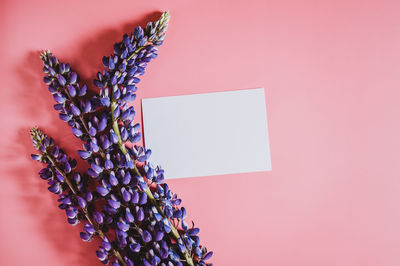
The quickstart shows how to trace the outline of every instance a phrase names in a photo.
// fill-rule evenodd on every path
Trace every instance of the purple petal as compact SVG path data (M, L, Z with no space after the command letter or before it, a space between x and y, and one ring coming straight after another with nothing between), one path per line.
M129 208L126 208L126 213L125 217L127 222L132 223L133 223L135 219L134 218L134 217L130 211Z
M150 233L146 230L144 230L142 236L142 240L146 243L150 242L152 239L152 237Z
M87 86L85 85L83 85L80 89L78 95L79 96L84 96L86 94L87 90Z
M78 154L81 158L85 160L89 158L91 156L91 152L82 150L78 150Z
M115 209L118 209L120 206L120 202L118 201L113 200L109 199L108 202L111 207Z
M109 193L109 190L107 188L100 186L99 185L96 189L99 194L104 197L105 196Z
M103 214L99 212L97 212L93 214L93 218L95 219L96 223L101 224L103 223Z
M105 169L109 170L113 168L113 164L111 160L109 159L108 158L105 162Z
M213 253L211 250L210 252L209 252L202 257L203 262L204 261L210 259L212 257Z
M121 190L123 198L125 202L129 202L131 199L131 194L123 187Z
M58 81L61 86L65 86L66 84L66 80L62 75L58 74L57 75L57 79Z
M79 116L81 113L81 112L78 107L77 107L73 104L71 104L70 109L71 107L71 111L75 116Z
M81 137L83 134L83 132L79 129L75 127L72 127L72 131L75 136L77 137ZM79 154L79 151L78 152Z
M85 199L79 196L77 196L78 203L81 208L84 209L87 205L87 203Z
M119 183L117 178L116 177L114 172L112 171L110 172L109 181L112 186L117 186L118 184Z
M78 76L76 72L71 72L69 79L69 83L71 84L75 84L77 82ZM72 94L71 96L73 97Z
M67 89L69 94L71 97L75 97L76 95L76 91L75 87L71 85L67 85Z

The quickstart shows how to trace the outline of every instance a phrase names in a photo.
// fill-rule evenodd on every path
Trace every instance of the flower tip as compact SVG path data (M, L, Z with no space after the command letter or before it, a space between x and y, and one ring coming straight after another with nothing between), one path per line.
M40 56L41 60L43 61L47 61L48 57L48 56L52 54L50 51L51 50L46 49L48 50L45 50L41 51Z
M35 148L38 149L40 148L41 143L45 137L44 133L37 127L33 127L30 131L30 136L32 141Z

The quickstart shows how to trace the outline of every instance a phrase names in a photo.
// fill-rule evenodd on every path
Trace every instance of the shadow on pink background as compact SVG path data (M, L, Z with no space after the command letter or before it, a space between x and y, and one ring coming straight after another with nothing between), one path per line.
M42 81L42 67L39 57L39 50L49 49L79 72L88 85L101 66L101 56L111 53L113 43L120 40L123 33L158 17L161 10L170 10L172 17L165 44L160 48L160 55L150 66L140 85L139 97L155 97L248 88L265 87L269 124L273 172L267 172L172 180L168 183L181 196L190 216L200 228L203 243L215 252L213 262L217 265L330 266L400 266L400 181L399 176L400 154L400 58L399 3L395 1L152 1L6 1L0 3L0 69L1 80L0 115L2 131L0 157L0 265L99 265L94 251L99 243L83 243L79 238L79 228L68 225L63 212L57 209L56 198L49 193L45 183L37 176L40 166L28 158L33 151L28 132L32 126L38 125L51 135L74 157L81 144L52 109L53 100ZM140 111L138 100L135 108ZM243 142L231 145L247 145Z

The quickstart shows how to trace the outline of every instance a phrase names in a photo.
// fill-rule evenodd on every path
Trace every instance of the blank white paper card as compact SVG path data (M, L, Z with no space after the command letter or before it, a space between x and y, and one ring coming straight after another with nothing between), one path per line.
M264 88L178 96L142 99L143 123L145 146L153 151L149 161L157 165L161 165L165 172L165 178L175 178L205 176L225 174L242 173L271 170L271 164L267 120Z

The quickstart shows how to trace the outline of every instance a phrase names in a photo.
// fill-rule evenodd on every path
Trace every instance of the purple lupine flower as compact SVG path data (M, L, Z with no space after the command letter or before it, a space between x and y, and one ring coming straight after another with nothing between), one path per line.
M49 52L44 52L41 57L45 66L44 70L47 75L44 80L57 103L54 107L59 113L60 118L67 122L74 134L84 142L83 150L78 151L79 156L88 162L91 167L87 171L87 175L80 175L74 172L76 161L71 161L63 152L52 150L57 165L62 168L58 175L45 170L39 175L48 182L52 191L60 195L69 195L62 197L60 207L66 211L69 223L76 224L81 220L88 218L81 236L83 240L90 241L93 236L103 236L102 245L96 253L101 262L116 265L133 265L133 261L142 265L182 265L181 260L190 265L205 265L204 261L207 253L200 245L196 227L189 228L184 220L187 212L183 207L179 208L181 200L163 183L164 171L158 166L154 166L148 161L152 151L139 146L127 147L126 142L139 142L141 137L140 125L134 121L135 109L127 104L136 98L137 84L144 73L148 63L158 55L157 46L161 45L164 39L169 17L168 13L164 13L159 21L148 24L145 30L138 26L131 35L124 35L122 42L114 44L114 54L103 58L104 72L98 74L94 83L100 91L87 96L87 86L79 83L79 78L76 72L72 71L70 65L61 62ZM44 155L53 141L49 139L39 140L34 139L34 144ZM109 242L107 235L94 233L103 229L115 232L115 238ZM48 163L48 159L39 154L32 158ZM65 181L73 181L73 188L65 190ZM183 230L178 232L176 226L180 224ZM201 255L194 255L197 249L201 250ZM150 183L156 183L156 188L151 187ZM103 203L95 205L97 200ZM142 247L139 243L148 243Z

